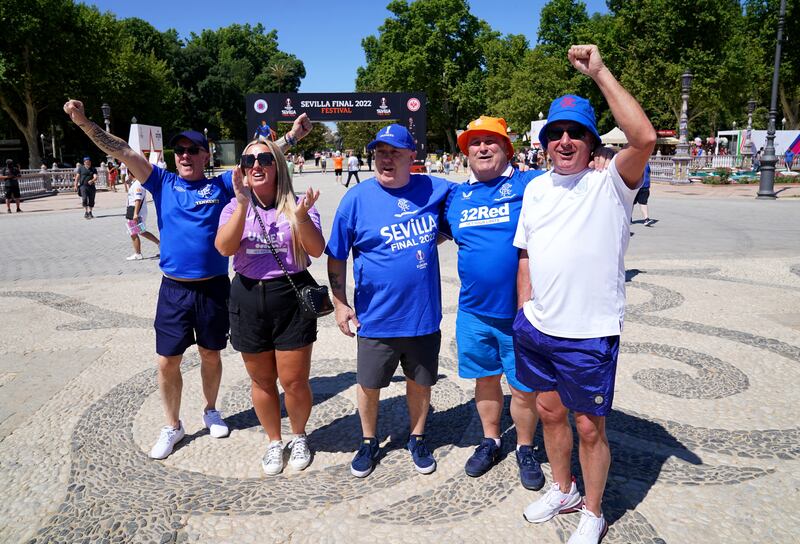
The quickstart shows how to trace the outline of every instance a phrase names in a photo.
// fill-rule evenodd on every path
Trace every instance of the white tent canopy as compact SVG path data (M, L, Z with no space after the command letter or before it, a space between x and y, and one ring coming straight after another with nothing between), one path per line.
M603 144L610 145L623 145L629 143L623 131L617 127L614 127L612 130L605 134L601 135L601 140Z

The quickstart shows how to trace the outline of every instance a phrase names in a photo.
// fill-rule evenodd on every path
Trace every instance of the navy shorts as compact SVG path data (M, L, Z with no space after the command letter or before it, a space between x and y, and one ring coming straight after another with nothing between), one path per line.
M537 330L520 309L513 325L518 380L535 391L557 391L564 406L574 411L605 417L612 408L620 336L616 336L582 339L571 339L552 336Z
M162 356L182 355L188 347L196 343L201 347L211 350L223 350L226 346L229 327L229 320L227 303L230 290L230 282L228 276L217 276L203 281L178 281L163 276L160 288L154 325L156 334L156 353Z

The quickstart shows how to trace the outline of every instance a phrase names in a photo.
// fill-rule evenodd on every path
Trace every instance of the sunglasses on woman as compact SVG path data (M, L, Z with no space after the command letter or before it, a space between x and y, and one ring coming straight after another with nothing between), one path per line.
M186 147L179 145L175 145L173 149L175 155L182 155L187 152L190 155L198 155L201 149L198 145L193 145Z
M584 138L587 133L587 129L580 125L572 125L565 128L554 127L550 127L544 132L548 141L553 141L560 140L565 131L568 135L571 140L578 140Z
M240 164L244 168L252 168L255 164L257 160L261 167L270 167L274 162L274 155L269 152L263 152L256 155L252 154L242 154Z

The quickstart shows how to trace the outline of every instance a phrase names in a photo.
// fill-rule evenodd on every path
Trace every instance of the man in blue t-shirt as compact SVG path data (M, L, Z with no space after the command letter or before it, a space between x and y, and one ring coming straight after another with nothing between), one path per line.
M535 403L535 393L516 379L512 326L517 309L516 276L520 251L512 245L527 183L544 172L537 170L522 172L512 168L510 161L514 154L504 119L483 116L468 125L458 138L459 149L467 156L472 174L467 183L454 186L446 202L442 229L445 236L452 237L458 246L458 270L461 283L456 328L460 378L476 379L475 400L485 436L465 465L465 472L472 477L482 476L498 461L501 451L501 434L500 421L504 403L501 379L505 373L511 392L511 414L517 433L516 457L523 487L537 491L544 485L544 476L533 454L533 437L538 420Z
M228 436L229 429L215 406L222 374L220 351L226 347L229 326L227 303L230 285L228 275L228 258L221 256L213 245L222 209L234 196L230 171L207 180L203 171L210 157L208 141L200 132L187 130L172 138L177 175L151 164L124 141L106 132L86 117L82 102L69 99L63 109L100 149L126 165L136 179L145 180L143 185L153 196L161 239L160 266L164 275L159 292L155 321L156 349L158 356L158 382L167 423L150 453L151 458L162 459L168 456L186 433L179 417L182 386L180 366L185 350L197 342L201 363L202 384L206 403L202 423L214 438ZM311 123L305 114L295 120L292 130L278 142L284 148L311 132Z
M327 248L329 277L336 309L336 322L346 336L354 337L350 322L356 327L358 347L357 358L358 406L363 438L351 465L351 473L357 477L366 477L373 469L378 456L377 421L380 390L388 386L397 366L401 363L406 379L406 390L411 435L407 446L418 472L426 474L435 471L436 463L424 440L425 423L430 403L431 386L437 382L440 342L441 300L437 240L441 208L451 185L446 180L410 174L417 147L409 131L402 125L392 124L380 130L367 149L375 151L376 177L368 179L345 194L336 212ZM355 290L354 308L349 305L346 292L347 259L352 250Z
M642 184L635 197L634 204L639 204L641 208L644 217L643 222L644 226L651 227L655 222L649 215L648 204L650 193L650 175L651 171L649 163L645 167Z

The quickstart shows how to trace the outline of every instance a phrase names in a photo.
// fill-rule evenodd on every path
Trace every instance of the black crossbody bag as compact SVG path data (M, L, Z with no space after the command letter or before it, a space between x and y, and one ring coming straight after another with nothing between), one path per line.
M334 307L331 300L327 286L322 285L308 286L298 289L291 277L273 245L258 211L257 205L253 202L254 212L261 228L266 243L283 272L295 293L298 300L302 316L307 319L314 319L326 316L334 311Z

